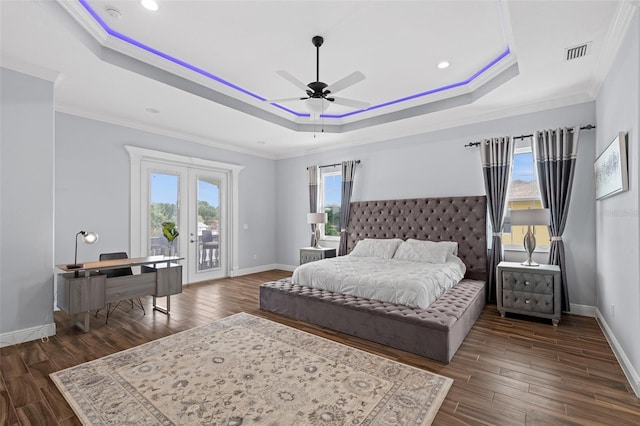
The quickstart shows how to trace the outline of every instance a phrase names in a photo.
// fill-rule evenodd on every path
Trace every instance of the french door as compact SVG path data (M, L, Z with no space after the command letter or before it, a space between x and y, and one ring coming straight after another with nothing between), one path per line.
M141 166L141 236L142 244L141 251L147 255L158 255L172 253L183 258L184 281L190 283L228 276L228 258L227 254L228 224L226 219L228 185L227 174L211 170L155 161L142 161ZM163 235L163 224L168 222L173 224L180 234L172 243Z

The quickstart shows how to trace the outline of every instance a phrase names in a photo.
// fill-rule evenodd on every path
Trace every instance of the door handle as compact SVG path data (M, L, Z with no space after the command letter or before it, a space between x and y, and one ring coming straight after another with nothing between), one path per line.
M194 240L190 240L191 243L194 243L196 241Z

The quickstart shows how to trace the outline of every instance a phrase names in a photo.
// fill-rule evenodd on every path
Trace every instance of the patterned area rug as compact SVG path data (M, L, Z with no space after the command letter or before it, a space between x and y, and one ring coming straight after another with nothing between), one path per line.
M64 370L50 375L81 421L91 425L302 425L429 425L434 418L452 383L451 379L377 356L267 320L243 312L214 322Z

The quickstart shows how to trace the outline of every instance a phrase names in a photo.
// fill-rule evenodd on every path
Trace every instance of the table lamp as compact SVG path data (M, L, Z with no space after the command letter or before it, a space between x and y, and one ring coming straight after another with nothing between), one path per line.
M76 234L75 243L75 251L74 264L66 265L67 269L78 269L83 267L85 265L77 263L78 236L82 234L84 243L89 244L94 244L98 239L98 234L88 231L80 231Z
M522 210L511 210L510 214L512 226L527 226L527 232L524 237L524 248L528 255L528 259L521 264L525 266L538 266L540 265L532 260L532 255L536 246L535 229L535 225L549 225L550 220L549 209L524 209Z
M322 248L319 243L321 237L320 226L317 225L321 224L326 223L327 216L326 213L307 213L307 222L310 224L315 224L315 244L314 248L318 249Z

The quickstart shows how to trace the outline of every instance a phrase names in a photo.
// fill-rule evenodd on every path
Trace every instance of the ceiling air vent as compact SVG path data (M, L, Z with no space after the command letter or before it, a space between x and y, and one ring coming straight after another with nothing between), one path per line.
M591 42L583 44L565 49L565 60L567 61L579 58L585 56L590 53L591 47Z

